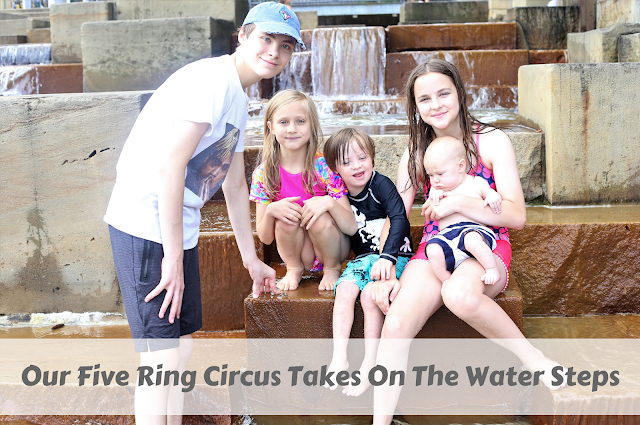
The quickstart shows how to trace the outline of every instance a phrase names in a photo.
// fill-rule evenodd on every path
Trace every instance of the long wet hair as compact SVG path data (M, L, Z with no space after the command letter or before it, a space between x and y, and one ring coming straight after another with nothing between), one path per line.
M307 144L307 150L302 175L304 187L310 194L314 193L313 188L317 181L315 166L315 158L319 141L322 136L318 113L315 104L308 95L296 90L288 89L279 92L270 100L266 108L264 120L264 140L262 154L262 160L264 172L264 181L265 189L270 199L274 199L280 190L281 186L281 181L279 168L281 153L280 144L267 124L270 122L272 127L274 126L273 119L279 109L294 102L301 102L307 113L311 131L310 138Z
M418 78L430 72L436 72L447 76L453 81L457 94L459 106L459 120L463 135L463 144L465 149L468 171L475 169L479 162L478 150L473 135L482 132L487 128L494 130L493 126L480 122L469 113L467 95L464 85L458 70L453 64L441 59L432 59L415 67L408 78L404 91L410 132L409 147L409 168L410 184L404 190L408 189L412 186L418 190L420 183L425 181L426 172L423 163L424 155L428 146L436 137L433 127L423 121L416 106L415 93L415 83Z

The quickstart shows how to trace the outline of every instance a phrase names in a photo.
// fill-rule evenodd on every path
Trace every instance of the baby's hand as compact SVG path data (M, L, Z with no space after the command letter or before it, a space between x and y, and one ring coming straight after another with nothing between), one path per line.
M436 189L432 187L431 188L429 192L429 199L432 199L434 205L439 205L439 202L445 195L444 191Z
M390 260L383 258L381 258L372 266L370 276L373 281L379 280L384 281L391 279L391 275L394 264Z
M497 214L501 214L501 206L502 198L500 194L495 191L496 190L491 189L487 194L485 198L484 206L488 205L491 209L493 213Z

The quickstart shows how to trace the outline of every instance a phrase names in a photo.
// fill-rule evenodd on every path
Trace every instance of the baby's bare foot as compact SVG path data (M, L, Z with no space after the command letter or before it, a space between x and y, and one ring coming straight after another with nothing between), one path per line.
M334 358L328 368L328 372L334 372L334 378L338 372L344 371L348 371L348 361L345 359L347 358L339 359ZM328 388L333 391L337 388L337 384L332 385L334 386L330 386L325 382L324 387Z
M500 277L500 274L497 268L486 268L485 273L481 278L485 285L490 285L494 284L499 281Z
M333 290L336 281L339 279L341 272L340 270L334 270L325 268L323 272L323 276L320 282L318 289L321 290Z
M297 289L300 281L302 277L304 271L295 269L288 269L286 274L277 284L278 289L283 290L293 290Z

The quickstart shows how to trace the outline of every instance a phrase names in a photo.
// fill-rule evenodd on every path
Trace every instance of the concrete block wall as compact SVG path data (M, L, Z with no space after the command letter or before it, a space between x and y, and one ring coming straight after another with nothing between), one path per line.
M438 2L418 3L408 2L402 4L400 14L400 25L405 24L420 23L424 24L435 23L455 23L478 22L487 22L489 7L487 1L436 1Z
M515 7L507 11L507 20L518 23L523 31L524 38L529 49L537 50L567 49L567 33L574 33L579 31L580 10L578 6L570 6L548 7Z
M623 23L640 23L640 0L597 0L596 7L596 22L597 28L604 28Z
M122 312L117 281L112 260L107 226L102 220L115 179L115 166L123 145L135 120L151 93L130 93L17 96L0 97L0 156L4 165L0 168L0 181L9 183L0 185L0 248L3 257L0 263L0 312L56 312L68 310L79 312L93 311Z
M522 66L518 71L519 115L524 122L542 129L545 138L546 198L553 204L596 204L640 201L640 134L637 130L637 122L640 115L640 104L636 101L640 96L640 63L603 63L599 64L563 64Z
M97 2L58 4L53 4L50 11L51 27L52 62L60 64L67 63L82 63L81 34L81 28L82 24L87 22L106 21L113 20L115 15L115 3L111 2L97 1Z
M635 34L621 36L618 41L618 62L640 62L640 32Z
M621 36L631 34L640 33L640 23L638 24L620 24L605 28L601 28L583 33L576 33L568 34L567 41L567 48L570 63L593 63L618 62L618 43Z
M227 20L233 22L236 27L240 27L249 10L249 2L246 0L182 0L178 1L172 0L117 0L117 20L124 20L152 19L173 18L184 18L208 16L213 18Z
M84 91L89 92L132 90L150 90L158 88L171 74L183 66L197 60L229 53L229 38L235 27L232 22L206 17L178 18L101 22L88 23L82 26L82 39Z

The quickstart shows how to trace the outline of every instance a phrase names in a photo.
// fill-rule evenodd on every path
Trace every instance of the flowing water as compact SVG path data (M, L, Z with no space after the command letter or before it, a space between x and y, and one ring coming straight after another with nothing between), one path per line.
M47 64L51 63L51 44L18 44L16 45L0 45L0 96L9 95L18 95L38 93L38 68L33 65Z
M15 65L42 64L51 63L51 44L17 44L15 45L0 45L0 66Z

